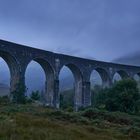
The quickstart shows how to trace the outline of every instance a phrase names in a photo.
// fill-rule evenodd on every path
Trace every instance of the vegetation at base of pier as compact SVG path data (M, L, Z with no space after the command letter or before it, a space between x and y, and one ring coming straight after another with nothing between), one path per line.
M127 79L115 83L113 87L111 88L102 89L98 89L96 93L96 91L94 92L93 90L92 94L94 94L93 98L92 99L93 105L95 108L107 110L112 112L113 111L118 111L127 113L132 114L136 114L140 113L140 92L138 87L137 82L131 79Z
M139 91L136 83L132 80L128 79L128 80L121 81L115 84L112 88L108 89L101 89L96 87L96 92L94 92L94 96L92 98L93 102L93 106L83 109L82 107L78 112L74 112L72 108L73 102L69 100L73 98L72 90L69 91L69 95L63 97L63 95L67 93L62 94L61 99L61 103L62 109L58 110L53 108L49 108L41 105L35 101L39 99L38 92L32 92L30 101L25 95L25 102L10 102L9 97L0 97L0 140L13 140L17 139L22 140L80 140L91 140L95 139L100 140L140 140L140 120L139 99L140 101ZM25 88L20 88L20 90L25 90ZM23 101L22 99L17 101Z
M25 94L27 90L25 85L21 82L17 83L17 84L14 91L12 93L11 91L12 98L11 96L12 100L13 103L24 104L26 103L26 98Z
M137 82L131 79L124 79L126 80L119 81L114 84L113 87L109 88L102 89L100 86L95 86L93 91L91 92L92 96L91 95L92 101L92 106L93 108L97 108L101 110L106 110L111 112L115 111L126 112L124 113L135 114L140 114L140 90L139 90ZM74 92L73 90L69 90L61 93L61 104L62 109L69 110L73 105L72 99L74 94Z
M40 98L39 91L37 90L38 91L33 91L31 95L31 99L34 100L39 100Z

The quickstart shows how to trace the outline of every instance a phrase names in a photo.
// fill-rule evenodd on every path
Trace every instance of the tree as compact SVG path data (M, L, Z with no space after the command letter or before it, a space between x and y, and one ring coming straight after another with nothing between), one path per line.
M68 90L67 90L60 93L60 108L65 109L70 108L74 106L74 93L72 89Z
M36 91L32 91L31 98L33 100L39 100L40 98L39 91L38 90Z
M140 111L138 105L139 105L140 95L137 85L136 81L135 81L131 79L127 79L120 81L115 84L112 88L103 90L102 91L98 96L98 106L102 104L104 104L106 109L110 111L118 111L130 113L131 112L136 112Z
M139 90L138 90L136 81L130 79L126 79L126 80L121 81L117 83L116 84L110 91L108 94L108 98L109 97L107 101L106 100L106 105L107 109L112 109L110 108L113 104L114 105L113 110L118 110L124 112L131 112L135 111L135 104L140 97Z
M26 102L26 98L25 94L27 90L25 84L21 83L23 82L18 82L20 83L17 83L15 90L12 92L11 91L12 99L13 104L14 103L18 103L25 104Z
M93 89L91 91L91 100L92 106L96 107L94 106L98 105L96 104L100 102L98 101L102 99L100 98L99 97L99 93L101 93L102 89L103 88L99 85L95 85ZM102 96L104 95L102 94L101 94Z

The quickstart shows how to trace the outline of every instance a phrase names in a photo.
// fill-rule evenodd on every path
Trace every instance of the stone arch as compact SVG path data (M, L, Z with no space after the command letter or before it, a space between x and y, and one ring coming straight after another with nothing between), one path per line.
M119 70L115 72L113 76L113 83L114 81L114 77L116 74L119 75L122 80L125 79L129 78L129 76L127 72L123 70Z
M30 60L26 67L25 72L26 73L27 68L31 61L34 61L38 63L42 68L45 74L45 79L46 79L44 84L45 86L44 100L44 104L48 106L54 106L54 75L55 77L54 73L54 69L52 65L47 60L43 58L35 58L31 60Z
M97 94L101 88L105 88L110 86L111 82L110 83L110 78L108 73L105 69L98 67L99 68L95 68L91 71L90 76L90 84L91 82L90 87L91 101L91 105L94 105L94 100L95 94ZM92 89L92 83L91 79L92 77L96 77L97 79L95 80L101 80L97 82L99 83L98 84L95 88L95 85ZM93 71L94 73L96 75L93 75Z
M0 51L0 57L5 61L8 66L10 73L10 94L12 92L16 89L16 85L17 83L20 79L20 66L16 58L17 57L15 57L8 52L4 51Z
M95 71L99 74L102 81L102 87L104 88L105 87L109 87L110 85L110 81L111 81L108 73L105 69L101 68L96 68L92 70L90 76L91 77L93 71Z
M65 66L69 68L73 75L74 79L74 92L75 90L74 95L74 109L77 111L80 106L81 108L82 104L82 80L83 78L82 73L78 67L74 64L69 63L64 65L63 65L60 70L59 72L59 76L60 74L61 69Z

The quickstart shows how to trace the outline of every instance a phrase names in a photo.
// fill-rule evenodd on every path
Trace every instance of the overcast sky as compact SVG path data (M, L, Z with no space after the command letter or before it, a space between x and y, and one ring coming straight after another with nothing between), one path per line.
M140 0L0 0L0 38L14 42L31 46L55 52L84 57L91 58L95 58L99 60L110 61L124 55L135 52L140 51Z

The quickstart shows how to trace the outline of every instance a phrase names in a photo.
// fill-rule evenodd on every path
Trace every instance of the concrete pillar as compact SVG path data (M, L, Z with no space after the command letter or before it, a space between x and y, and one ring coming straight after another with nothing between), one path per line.
M74 90L75 88L74 101L74 110L77 111L78 111L79 108L83 106L82 101L82 81L80 80L78 81L75 82Z
M59 108L59 80L58 79L54 79L53 77L51 78L50 78L46 81L45 86L44 102L44 105L47 106L58 108Z
M19 83L26 88L25 83L25 78L23 73L18 71L19 72L11 73L10 86L10 100L14 99L13 98L13 95L16 90L18 90L19 87L18 86Z
M55 108L59 109L60 105L60 101L59 88L59 81L60 80L56 79L54 81L54 93L53 104Z
M16 90L16 86L19 82L20 80L21 82L22 77L21 79L19 75L11 75L10 82L10 93L15 91ZM22 82L25 83L23 78Z
M53 107L54 106L53 102L54 98L53 100L54 96L54 81L53 76L52 78L48 78L46 82L45 83L45 96L44 94L45 98L45 105L48 106Z
M61 69L60 66L60 62L59 58L56 58L55 61L55 72L54 81L54 85L53 90L54 88L54 93L53 104L55 108L59 109L60 107L60 97L59 84L59 74Z
M91 106L91 95L90 86L90 82L86 81L84 81L83 84L83 107L86 107Z

